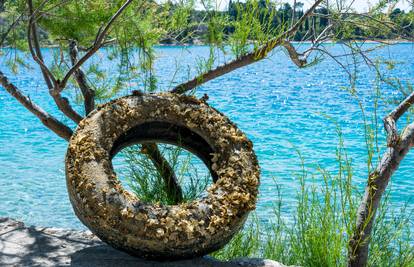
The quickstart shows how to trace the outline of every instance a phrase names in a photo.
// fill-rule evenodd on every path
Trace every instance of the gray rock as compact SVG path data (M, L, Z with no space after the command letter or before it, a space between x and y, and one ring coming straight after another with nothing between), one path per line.
M102 242L89 231L78 231L53 228L31 227L26 227L23 223L7 218L0 218L0 266L66 266L89 267L100 266L98 267L115 266L166 267L255 267L281 267L286 266L277 262L269 260L244 258L226 262L219 261L209 257L199 258L188 260L169 262L162 262L148 261L133 257L123 252L117 250Z

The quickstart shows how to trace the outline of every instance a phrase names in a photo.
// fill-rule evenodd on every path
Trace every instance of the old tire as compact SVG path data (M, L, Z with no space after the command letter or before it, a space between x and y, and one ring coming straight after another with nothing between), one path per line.
M153 94L140 96L128 96L113 101L98 108L80 123L70 142L66 157L66 178L70 200L76 214L83 223L102 240L119 249L140 257L159 260L188 258L205 255L224 246L242 226L248 214L255 206L259 182L259 166L250 141L229 119L205 103L191 97L171 94ZM182 146L196 154L206 163L216 181L209 189L205 198L177 205L163 205L144 203L122 187L112 166L111 159L121 148L131 144L148 141L165 142Z

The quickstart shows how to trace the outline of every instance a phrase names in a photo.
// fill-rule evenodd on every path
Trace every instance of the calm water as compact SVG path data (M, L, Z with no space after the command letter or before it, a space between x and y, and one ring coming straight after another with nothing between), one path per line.
M276 196L275 183L280 185L284 201L283 210L287 217L295 205L295 193L297 189L296 173L300 171L301 165L295 149L300 150L309 168L313 169L319 165L335 172L335 152L338 142L334 120L341 126L347 149L352 161L355 183L360 189L364 186L367 173L363 122L358 104L344 88L348 86L348 75L335 63L328 59L313 67L299 70L289 61L283 52L278 51L269 59L239 70L206 84L197 91L198 96L207 93L210 97L209 103L228 115L253 141L262 169L262 178L258 208L259 217L265 219ZM83 227L72 211L65 188L64 160L67 144L49 131L0 87L0 216L10 216L30 224L75 228ZM176 83L195 72L197 57L208 54L208 47L192 47L184 49L177 48L158 48L157 70L160 90L168 88L173 78ZM14 83L45 109L64 121L49 97L37 68L15 75L11 74L6 70L4 62L0 62L0 68L8 74ZM370 56L375 58L392 59L398 63L389 75L414 81L414 46L410 44L400 44L377 51ZM391 195L393 207L397 208L407 201L410 209L414 208L414 182L412 178L412 164L414 157L413 151L404 161L400 169L394 176ZM372 110L375 73L366 66L360 66L357 88L362 103L368 110ZM95 58L102 68L112 69L114 64L105 64L105 59ZM383 117L390 108L381 103L378 116ZM338 45L329 47L333 52L341 52L343 48ZM384 95L395 95L389 88L382 87ZM131 84L131 89L139 89L139 82ZM47 57L51 56L51 50L45 49ZM176 73L178 61L182 65ZM384 134L381 128L380 136Z

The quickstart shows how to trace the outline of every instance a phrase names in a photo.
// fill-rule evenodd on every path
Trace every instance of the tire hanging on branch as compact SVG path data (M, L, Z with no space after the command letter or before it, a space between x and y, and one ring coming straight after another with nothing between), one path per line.
M101 239L114 247L140 257L160 260L188 258L205 255L224 246L243 225L249 212L255 208L259 182L259 166L250 141L228 118L207 104L193 97L165 93L124 97L105 104L94 111L80 123L70 142L66 157L66 178L70 200L77 216L89 229ZM208 188L206 197L189 202L176 205L151 204L140 201L138 197L123 188L114 171L111 159L123 148L134 143L157 142L173 144L185 148L199 157L208 167L215 183Z

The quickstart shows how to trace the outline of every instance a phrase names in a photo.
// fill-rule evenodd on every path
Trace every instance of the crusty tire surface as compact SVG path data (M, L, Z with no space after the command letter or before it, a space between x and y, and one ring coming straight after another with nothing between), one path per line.
M139 96L127 96L108 103L98 108L80 123L70 142L66 157L66 178L70 200L76 214L83 223L102 240L117 248L140 257L160 260L189 258L204 255L223 247L242 226L249 212L255 208L259 182L259 166L250 141L229 119L205 103L191 97L164 93ZM141 201L122 187L114 171L111 160L114 155L125 146L146 141L156 141L181 145L197 155L206 163L215 178L215 183L208 188L206 197L187 203L176 205L149 204Z

